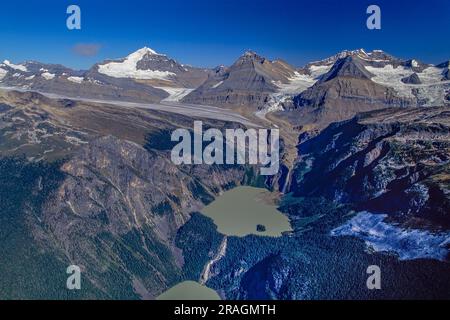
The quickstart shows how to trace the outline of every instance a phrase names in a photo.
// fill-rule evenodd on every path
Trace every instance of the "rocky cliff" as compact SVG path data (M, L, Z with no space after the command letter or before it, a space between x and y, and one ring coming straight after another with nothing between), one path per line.
M356 204L359 210L365 210L390 213L393 219L413 225L441 229L450 227L449 213L449 154L450 140L449 111L445 108L388 109L362 114L351 120L331 125L316 137L300 144L298 148L301 160L296 168L296 181L291 188L296 195L311 196L323 196L333 201Z

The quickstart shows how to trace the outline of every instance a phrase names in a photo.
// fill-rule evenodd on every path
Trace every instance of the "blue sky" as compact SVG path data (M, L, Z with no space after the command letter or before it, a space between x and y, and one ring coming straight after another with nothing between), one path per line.
M450 59L450 0L407 1L403 0L352 0L348 1L324 0L307 1L299 0L220 0L140 0L113 1L95 0L27 0L3 0L0 5L0 58L14 61L33 60L62 64L76 68L88 68L93 64L104 59L122 57L143 46L148 46L161 53L165 53L183 63L199 66L211 67L221 64L230 64L247 49L252 49L269 58L282 58L296 66L329 56L344 49L381 49L403 58L417 58L426 62L435 63ZM66 7L71 4L79 4L82 14L82 29L70 31L66 27ZM366 25L366 9L371 3L381 6L382 30L367 30ZM81 55L74 50L75 45L82 48L86 44L99 51L94 55Z

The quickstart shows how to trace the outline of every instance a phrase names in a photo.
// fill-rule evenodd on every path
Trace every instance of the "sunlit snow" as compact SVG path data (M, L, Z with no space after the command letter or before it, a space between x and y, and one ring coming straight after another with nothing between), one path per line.
M22 65L19 64L19 65L11 63L9 60L4 60L3 64L7 65L8 66L13 69L20 70L18 71L26 72L27 70L26 66Z
M429 67L417 74L422 82L421 84L406 84L400 80L411 75L415 72L411 68L400 66L395 68L390 64L381 68L366 66L365 68L370 72L375 75L371 80L375 82L394 89L400 96L411 98L417 97L423 105L439 105L443 103L446 89L450 89L450 81L441 81L443 69L435 67ZM415 94L413 94L413 89L415 89Z
M0 68L0 80L4 78L8 72L7 70Z
M161 89L169 93L169 97L166 98L161 101L166 101L177 102L179 101L194 90L195 89L183 88L182 88L162 87L157 87L155 88Z
M331 69L332 64L328 65L313 65L309 66L309 70L310 74L301 74L296 71L293 77L289 79L289 83L283 83L279 81L272 83L278 87L278 90L270 96L264 110L259 111L260 115L264 114L268 112L278 111L283 109L282 104L287 101L293 98L294 96L299 94L315 84L320 77Z
M82 83L84 79L83 77L82 77L71 76L67 78L67 80L75 83Z
M51 79L55 78L55 74L47 72L45 72L40 75L47 80L53 80Z

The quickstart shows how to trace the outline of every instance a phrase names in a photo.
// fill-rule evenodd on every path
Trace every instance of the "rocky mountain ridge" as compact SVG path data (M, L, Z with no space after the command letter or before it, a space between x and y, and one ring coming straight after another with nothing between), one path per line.
M320 104L324 93L315 98L311 96L312 87L325 81L320 79L332 70L341 69L339 65L344 61L352 60L351 65L359 64L348 76L356 76L356 70L365 75L365 83L350 83L345 85L359 87L380 85L389 90L387 101L379 101L383 107L393 106L391 100L402 100L415 105L438 105L448 103L447 97L450 84L448 77L448 62L435 65L426 64L415 59L403 60L379 50L368 52L362 49L343 51L331 57L318 61L312 62L301 68L295 68L281 60L271 61L251 51L244 53L233 65L212 70L193 67L181 64L164 54L160 54L149 48L144 47L121 59L103 61L86 71L75 71L60 65L45 64L32 61L16 64L6 60L0 66L0 85L10 86L70 96L142 102L157 102L166 99L198 104L208 104L227 107L241 107L271 111L288 109L300 107L306 104L314 106ZM356 94L352 92L347 99L362 97L369 100L371 92L363 92ZM405 78L413 77L414 72L421 81L401 81ZM339 98L346 98L346 92L341 92ZM337 88L324 89L331 90L330 97Z

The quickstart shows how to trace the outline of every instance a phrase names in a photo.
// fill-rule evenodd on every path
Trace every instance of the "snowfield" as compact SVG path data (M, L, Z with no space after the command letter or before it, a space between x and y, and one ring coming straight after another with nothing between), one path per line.
M333 64L328 64L330 65L313 65L309 67L309 69L312 78L317 79L321 76L328 72L332 68Z
M311 65L309 69L310 74L301 74L296 71L293 77L289 79L290 82L286 84L278 81L276 82L271 82L279 88L276 93L272 94L269 99L263 111L259 111L260 115L270 112L283 110L282 104L297 95L304 91L313 85L318 81L320 77L329 71L334 64L329 65L319 65L321 66Z
M314 84L316 81L313 77L309 75L305 75L295 72L295 76L291 78L289 83L285 84L278 81L272 83L280 89L276 93L272 94L267 103L264 111L267 112L278 111L283 110L282 104L301 92L302 92Z
M441 81L443 77L443 69L431 66L423 70L424 71L417 74L422 83L420 84L406 84L400 80L411 75L415 72L410 68L399 66L395 68L391 65L387 65L382 68L367 66L365 68L376 76L371 79L371 80L382 85L393 88L399 95L408 98L418 97L420 104L425 106L440 105L443 103L446 89L450 89L450 81Z

